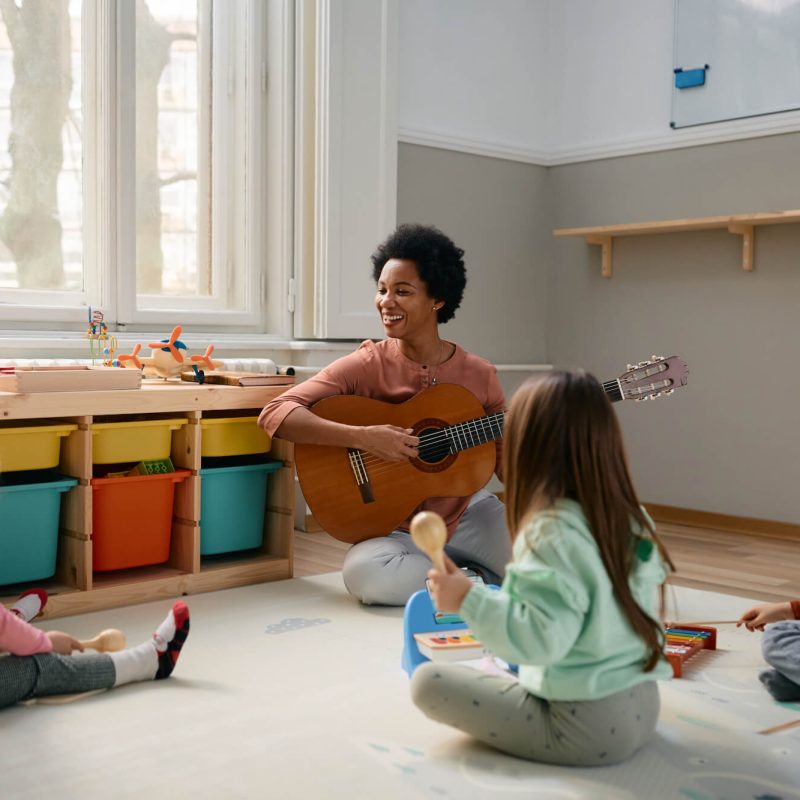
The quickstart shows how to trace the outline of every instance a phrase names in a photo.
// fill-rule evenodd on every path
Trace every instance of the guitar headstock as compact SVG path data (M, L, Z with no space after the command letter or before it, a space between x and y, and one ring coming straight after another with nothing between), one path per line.
M618 378L619 387L623 400L646 400L664 395L672 394L676 388L686 385L688 378L688 366L682 359L676 356L665 357L653 355L650 360L641 362L637 365L628 364L627 371Z

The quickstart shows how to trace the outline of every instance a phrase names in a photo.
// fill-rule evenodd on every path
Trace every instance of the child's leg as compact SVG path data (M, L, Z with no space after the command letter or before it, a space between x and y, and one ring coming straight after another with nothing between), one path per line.
M34 697L76 693L98 689L106 689L136 681L163 679L169 677L173 670L189 631L190 624L188 608L182 601L177 601L152 637L154 638L134 648L108 654L81 654L66 656L50 653L27 656L8 656L0 659L0 708Z
M29 622L36 618L43 610L47 603L48 595L45 590L38 588L32 588L23 592L9 610L27 622Z
M461 665L426 663L417 668L412 677L411 688L413 701L428 717L455 727L496 748L521 758L555 764L589 766L618 763L632 755L655 730L660 705L657 684L650 681L601 700L568 702L564 701L545 701L527 692L520 684Z
M117 686L136 681L165 679L170 676L178 659L181 649L188 636L190 625L189 610L184 602L178 600L154 634L153 639L133 648L109 654L114 664L116 676L113 686Z
M46 653L29 656L8 656L0 659L0 709L20 701L43 696L83 692L93 690L110 688L114 685L115 671L111 658L106 654L88 655L76 657Z
M762 651L764 658L774 669L762 672L759 676L760 680L775 699L782 702L787 702L800 700L800 620L788 620L776 623L767 628L762 638Z

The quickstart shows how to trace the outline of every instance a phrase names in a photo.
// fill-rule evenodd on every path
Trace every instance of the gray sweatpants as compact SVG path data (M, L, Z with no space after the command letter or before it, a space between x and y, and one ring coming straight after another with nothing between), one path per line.
M588 701L548 701L531 694L517 682L458 664L436 664L430 662L420 665L414 672L411 681L412 700L429 718L456 728L499 750L524 759L560 765L589 766L610 765L627 759L650 737L656 727L660 706L659 691L655 681L647 681L603 699Z
M431 567L431 560L415 546L408 532L397 530L386 536L366 540L352 546L344 557L343 578L347 590L364 604L402 606L415 591L425 588L426 574ZM504 508L496 496L484 489L474 494L453 535L445 547L445 552L459 567L473 567L480 571L487 583L500 583L511 558L511 544L504 518Z
M776 623L766 628L762 641L762 653L765 660L788 680L800 687L800 620L785 620Z
M44 696L77 693L93 690L110 688L115 684L116 672L111 656L101 654L63 656L52 652L27 656L12 655L0 656L0 709L21 701Z

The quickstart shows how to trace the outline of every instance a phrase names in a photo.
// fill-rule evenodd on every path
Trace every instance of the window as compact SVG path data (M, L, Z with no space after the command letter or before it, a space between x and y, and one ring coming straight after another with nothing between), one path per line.
M266 237L286 227L292 196L285 168L275 179L283 199L270 211L278 220L267 223L265 186L272 159L285 159L290 142L285 126L276 125L275 141L269 143L265 121L272 102L282 102L281 115L292 117L286 100L291 82L292 29L285 3L257 0L9 0L0 3L0 325L28 322L56 327L86 319L88 306L101 308L109 324L153 329L179 323L278 333L286 332L287 320L277 313L262 319L265 293L282 294L290 265L275 262ZM271 13L280 37L269 36L267 21ZM267 92L268 67L276 73L270 84L271 101Z

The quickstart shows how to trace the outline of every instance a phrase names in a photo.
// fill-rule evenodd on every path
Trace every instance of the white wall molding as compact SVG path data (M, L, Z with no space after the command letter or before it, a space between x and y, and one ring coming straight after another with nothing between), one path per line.
M472 154L545 166L549 165L552 159L552 155L544 151L523 147L512 143L464 137L448 132L405 127L401 127L398 132L398 140L403 143L413 144L468 153Z
M549 167L589 161L755 138L800 132L800 110L770 115L672 130L664 134L603 141L583 147L547 150L526 148L512 143L468 138L448 132L405 127L399 129L397 138L400 142Z
M552 166L652 152L676 149L791 133L800 131L800 110L771 115L711 124L669 131L662 135L650 135L625 139L601 141L590 146L551 151L547 166Z

